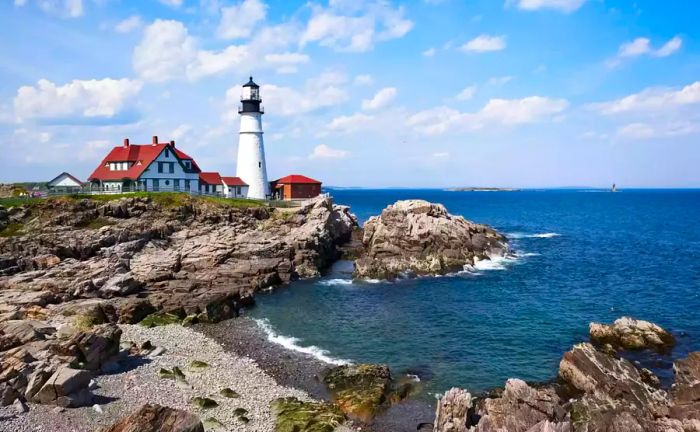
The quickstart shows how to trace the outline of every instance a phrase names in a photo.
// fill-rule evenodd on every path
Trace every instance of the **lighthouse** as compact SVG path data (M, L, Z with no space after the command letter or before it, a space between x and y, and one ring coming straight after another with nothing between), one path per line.
M261 107L260 89L251 76L248 82L242 87L241 104L238 111L241 116L237 163L237 176L249 185L248 198L265 199L269 197L270 191L267 175L263 138L263 133L261 117L265 110Z

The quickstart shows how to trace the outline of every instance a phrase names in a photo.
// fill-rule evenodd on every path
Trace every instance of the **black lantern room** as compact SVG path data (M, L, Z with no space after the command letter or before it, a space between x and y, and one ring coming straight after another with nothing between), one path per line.
M262 106L261 108L260 88L253 80L252 75L246 84L242 85L241 104L239 108L239 113L263 113Z

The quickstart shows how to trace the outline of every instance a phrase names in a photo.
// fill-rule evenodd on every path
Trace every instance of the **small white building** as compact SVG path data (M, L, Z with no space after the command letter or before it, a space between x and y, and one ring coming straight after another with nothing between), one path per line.
M217 172L203 172L199 174L200 194L209 195L215 195L230 198L248 198L248 185L238 177L223 177Z
M67 172L63 172L47 183L48 188L50 193L78 193L82 190L83 186L83 182L82 182L74 176Z

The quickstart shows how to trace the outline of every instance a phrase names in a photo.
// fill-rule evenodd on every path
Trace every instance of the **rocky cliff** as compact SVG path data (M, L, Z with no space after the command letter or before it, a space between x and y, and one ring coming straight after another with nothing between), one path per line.
M359 258L355 262L355 276L362 278L393 279L403 275L440 275L462 270L467 266L472 266L479 260L488 259L493 256L503 256L507 251L507 243L505 237L486 225L477 224L466 220L462 217L449 214L443 205L430 203L422 200L397 201L383 210L380 216L372 217L366 222L362 241L363 249Z
M319 198L298 209L273 209L253 204L236 207L240 202L165 194L116 200L67 198L31 201L28 205L0 210L0 404L7 405L18 399L67 406L79 406L89 399L88 383L119 350L121 330L114 323L135 323L147 318L148 325L164 322L215 322L235 316L241 306L252 301L252 294L257 290L299 278L316 276L340 256L338 247L349 240L358 223L347 207L335 206L329 198Z
M649 370L639 368L632 362L607 350L601 351L604 345L595 346L589 343L576 344L560 361L558 377L551 383L535 387L517 379L509 379L503 389L485 397L473 398L466 390L452 389L438 402L434 432L594 432L601 431L670 432L700 432L700 353L694 353L674 363L675 382L670 390L661 388L657 377ZM661 335L667 340L670 333L651 323L623 317L611 326L591 325L591 339L598 345L602 327L630 334ZM657 349L657 337L650 336L647 343L634 344L634 349ZM605 337L605 345L612 339Z

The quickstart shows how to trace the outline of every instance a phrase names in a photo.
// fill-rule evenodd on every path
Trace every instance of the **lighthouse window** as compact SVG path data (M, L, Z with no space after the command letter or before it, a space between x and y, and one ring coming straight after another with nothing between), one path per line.
M259 168L261 168L261 162L259 162Z

